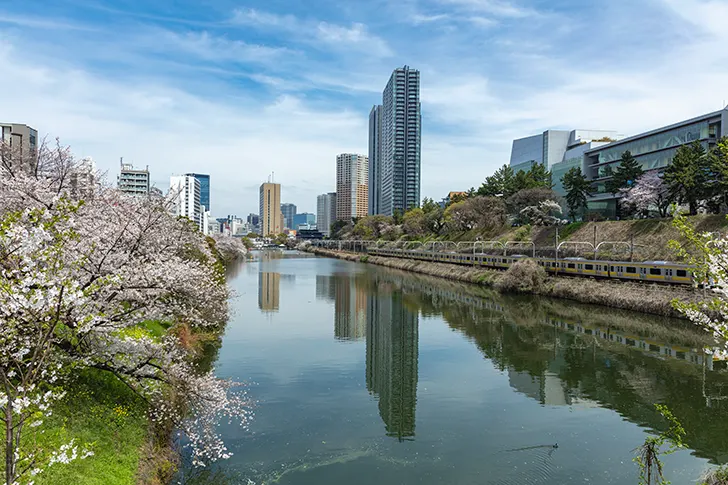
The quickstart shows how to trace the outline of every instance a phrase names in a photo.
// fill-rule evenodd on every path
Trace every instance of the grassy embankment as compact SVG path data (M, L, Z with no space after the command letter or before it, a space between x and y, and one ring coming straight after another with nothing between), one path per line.
M559 228L559 241L580 241L594 243L596 234L596 242L610 241L635 242L634 260L677 260L676 256L668 244L670 240L682 241L682 237L672 225L672 219L643 219L639 220L589 222L572 223ZM514 228L503 228L497 231L487 232L475 230L462 233L450 234L439 239L456 241L497 240L502 242L511 241L533 241L537 248L554 248L556 228L550 227L523 226ZM723 215L700 215L687 218L699 232L725 232L728 228L728 219ZM600 258L614 257L615 258L627 256L627 248L623 247L600 252Z
M31 437L40 449L56 449L62 444L73 440L80 448L87 446L94 452L94 456L65 465L52 466L36 477L35 484L40 485L102 485L161 484L168 482L176 466L176 456L170 445L170 430L152 426L146 417L147 403L112 375L107 372L91 369L74 376L66 385L66 396L53 407L53 413L43 425L44 433ZM159 339L168 331L169 325L158 322L147 322L138 330Z

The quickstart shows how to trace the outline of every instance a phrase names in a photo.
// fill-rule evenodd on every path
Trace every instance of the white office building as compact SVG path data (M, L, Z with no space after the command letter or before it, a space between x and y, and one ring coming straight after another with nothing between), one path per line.
M172 201L172 211L174 215L188 218L195 223L205 235L209 232L208 224L209 218L209 213L205 211L200 202L201 194L200 181L192 175L170 176L170 189L169 196Z

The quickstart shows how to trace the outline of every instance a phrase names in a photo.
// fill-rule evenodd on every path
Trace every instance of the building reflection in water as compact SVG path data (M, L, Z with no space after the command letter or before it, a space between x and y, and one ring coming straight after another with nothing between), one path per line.
M274 272L259 272L258 279L258 301L259 309L264 312L276 312L279 310L280 298L280 281L281 277L280 273Z
M387 435L403 440L411 440L415 434L415 412L417 396L418 368L418 313L410 311L404 304L402 291L393 290L388 286L378 286L370 289L367 299L366 316L367 321L366 372L366 383L368 391L379 398L379 412L384 423Z
M339 274L335 275L316 275L316 299L334 302L334 335L337 340L355 341L364 339L366 335L366 316L367 290L365 281L351 274Z

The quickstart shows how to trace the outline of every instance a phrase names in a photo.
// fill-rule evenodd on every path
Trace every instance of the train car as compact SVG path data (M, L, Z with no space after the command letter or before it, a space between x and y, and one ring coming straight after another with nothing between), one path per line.
M607 261L568 257L566 258L534 258L538 265L544 268L548 273L553 274L596 277L613 279L688 285L693 283L693 272L691 267L687 265L663 261L628 262L620 261ZM474 253L441 252L422 250L407 250L374 248L367 251L373 255L404 258L444 263L500 269L507 269L517 261L528 256L522 255L515 255L509 256L493 254Z

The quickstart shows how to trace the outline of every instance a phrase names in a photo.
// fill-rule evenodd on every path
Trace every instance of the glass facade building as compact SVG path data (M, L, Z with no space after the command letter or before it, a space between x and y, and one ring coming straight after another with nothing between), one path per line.
M189 173L188 175L195 177L200 183L200 205L205 207L204 211L211 211L210 206L210 176L206 174Z
M405 66L394 70L383 93L381 129L381 164L379 176L380 214L392 215L396 212L403 213L410 208L420 206L421 168L421 116L420 93L420 71Z
M728 135L728 108L723 110L711 113L604 145L587 151L584 156L587 177L593 180L593 195L589 203L589 209L608 217L616 216L616 195L606 191L606 184L610 177L609 172L617 169L624 153L628 150L645 171L661 171L670 164L679 147L698 141L706 151L712 148L720 137Z

